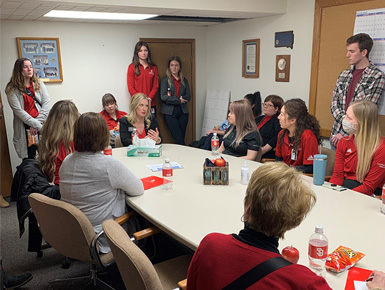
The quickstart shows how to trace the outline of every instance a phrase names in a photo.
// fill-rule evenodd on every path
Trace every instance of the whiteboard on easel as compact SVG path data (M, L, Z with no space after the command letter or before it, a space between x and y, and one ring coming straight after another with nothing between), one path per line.
M354 28L354 35L360 33L367 33L373 40L373 47L369 55L370 61L377 67L385 73L385 8L381 8L379 9L365 10L356 12L356 16ZM378 104L379 114L381 115L385 115L385 89L382 95Z
M228 108L230 100L230 91L207 90L205 107L203 123L202 127L201 136L205 136L208 131L212 130L214 126L217 126L227 119Z

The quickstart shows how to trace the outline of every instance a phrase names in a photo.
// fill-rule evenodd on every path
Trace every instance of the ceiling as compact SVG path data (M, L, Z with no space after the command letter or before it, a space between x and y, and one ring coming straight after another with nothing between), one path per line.
M156 1L148 0L117 0L113 1L109 0L69 0L65 1L53 0L26 0L22 1L12 0L1 0L0 15L0 20L43 21L91 22L104 23L127 23L159 25L165 24L170 25L203 26L208 26L228 22L282 14L286 13L286 0L240 0L236 1L228 0L181 0L177 1L173 0L160 0ZM138 22L133 21L91 20L52 18L47 18L42 16L53 9L60 10L88 11L97 12L141 13L152 14L157 14L159 17Z

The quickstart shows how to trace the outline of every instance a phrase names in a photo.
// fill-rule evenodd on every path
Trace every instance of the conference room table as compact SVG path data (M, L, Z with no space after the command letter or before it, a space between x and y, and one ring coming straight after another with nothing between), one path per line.
M214 232L228 234L237 233L244 227L241 219L243 212L243 201L247 185L241 185L241 168L246 160L226 155L221 155L229 164L229 185L203 185L203 165L206 158L214 159L210 151L185 146L170 144L162 144L162 157L127 157L127 151L125 147L113 149L113 156L121 161L139 178L147 177L152 175L161 177L161 171L152 172L146 165L162 164L167 157L172 162L178 162L184 168L174 170L173 183L173 189L165 190L161 186L148 189L140 196L126 198L127 204L140 214L169 235L193 250L197 248L201 240L208 234ZM298 249L301 254L298 263L308 267L308 239L314 232L315 225L322 225L329 242L329 253L341 245L363 253L367 255L355 266L371 270L375 269L385 271L385 216L380 212L381 200L350 190L340 192L321 186L313 185L312 177L302 176L317 195L317 203L299 226L287 232L284 239L279 240L279 249L292 245ZM327 271L325 278L332 289L344 289L347 276L347 271L338 274ZM246 161L250 170L250 174L262 164L254 161Z

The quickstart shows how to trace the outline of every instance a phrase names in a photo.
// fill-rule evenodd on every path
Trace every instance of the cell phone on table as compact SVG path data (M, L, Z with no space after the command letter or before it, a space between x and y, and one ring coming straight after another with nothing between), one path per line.
M324 182L324 184L322 186L326 187L330 189L332 189L338 191L342 191L347 190L347 188L339 185L333 184L328 182Z

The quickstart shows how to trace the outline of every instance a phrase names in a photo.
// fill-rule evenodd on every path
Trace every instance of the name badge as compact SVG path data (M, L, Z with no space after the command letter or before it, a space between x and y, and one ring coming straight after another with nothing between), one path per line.
M297 151L293 148L291 151L291 160L295 160L293 161L297 160Z
M155 114L155 109L153 108L151 108L151 114Z

